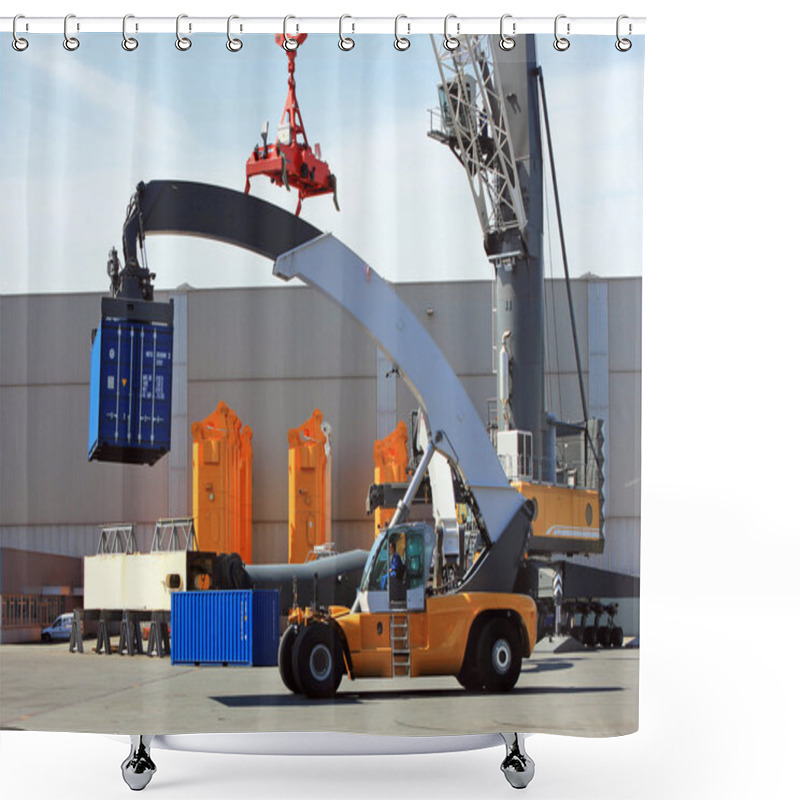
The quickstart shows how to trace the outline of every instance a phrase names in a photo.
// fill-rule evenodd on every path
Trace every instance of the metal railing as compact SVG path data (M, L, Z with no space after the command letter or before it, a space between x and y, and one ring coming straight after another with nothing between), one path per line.
M45 626L49 624L65 611L67 598L62 595L52 596L30 595L3 595L0 607L0 626L5 629L14 627Z
M101 536L97 551L97 554L107 554L122 553L131 554L139 551L137 543L133 524L106 524L101 526Z
M161 519L156 522L154 534L151 548L151 552L179 551L195 551L199 549L195 531L193 518L179 518L177 519Z
M505 454L498 456L502 467L509 481L526 481L539 482L544 480L544 476L551 474L551 460L545 458L535 459L526 455L515 456ZM556 462L556 478L555 485L573 488L596 490L599 488L596 480L587 480L587 470L585 465L579 462Z

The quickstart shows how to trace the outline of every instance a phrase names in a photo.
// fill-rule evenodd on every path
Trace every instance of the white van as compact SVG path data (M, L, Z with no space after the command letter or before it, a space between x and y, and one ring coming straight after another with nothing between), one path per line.
M45 642L69 640L71 635L74 617L73 613L66 613L58 616L51 625L43 629L41 635L41 640Z

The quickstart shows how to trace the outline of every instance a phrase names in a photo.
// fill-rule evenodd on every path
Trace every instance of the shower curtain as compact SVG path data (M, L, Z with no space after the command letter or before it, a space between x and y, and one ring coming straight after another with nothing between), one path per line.
M595 736L630 734L638 725L641 366L642 36L627 50L615 36L572 36L568 48L546 35L519 36L504 50L497 35L463 35L453 50L438 36L312 35L235 35L146 34L120 48L120 35L32 36L24 51L2 37L0 185L0 417L8 422L1 453L2 624L0 705L3 729L125 733L315 731L431 737L516 730Z

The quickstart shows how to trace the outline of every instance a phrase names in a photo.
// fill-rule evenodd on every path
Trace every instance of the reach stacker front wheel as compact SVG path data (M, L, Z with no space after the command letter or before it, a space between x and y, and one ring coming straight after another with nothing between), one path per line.
M292 651L298 635L298 627L295 625L290 625L286 630L281 638L278 653L278 661L279 673L286 688L296 694L302 692L295 677L292 661Z
M292 651L292 664L294 677L301 691L311 698L325 698L334 696L341 682L343 673L343 658L341 646L335 631L329 625L322 623L315 623L299 629Z

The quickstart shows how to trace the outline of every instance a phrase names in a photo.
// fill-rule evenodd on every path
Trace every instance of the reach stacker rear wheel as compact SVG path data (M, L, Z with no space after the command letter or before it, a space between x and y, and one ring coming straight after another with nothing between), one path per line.
M516 685L521 669L521 646L519 634L515 626L509 619L490 619L479 635L477 644L478 670L483 687L489 691L509 691Z

